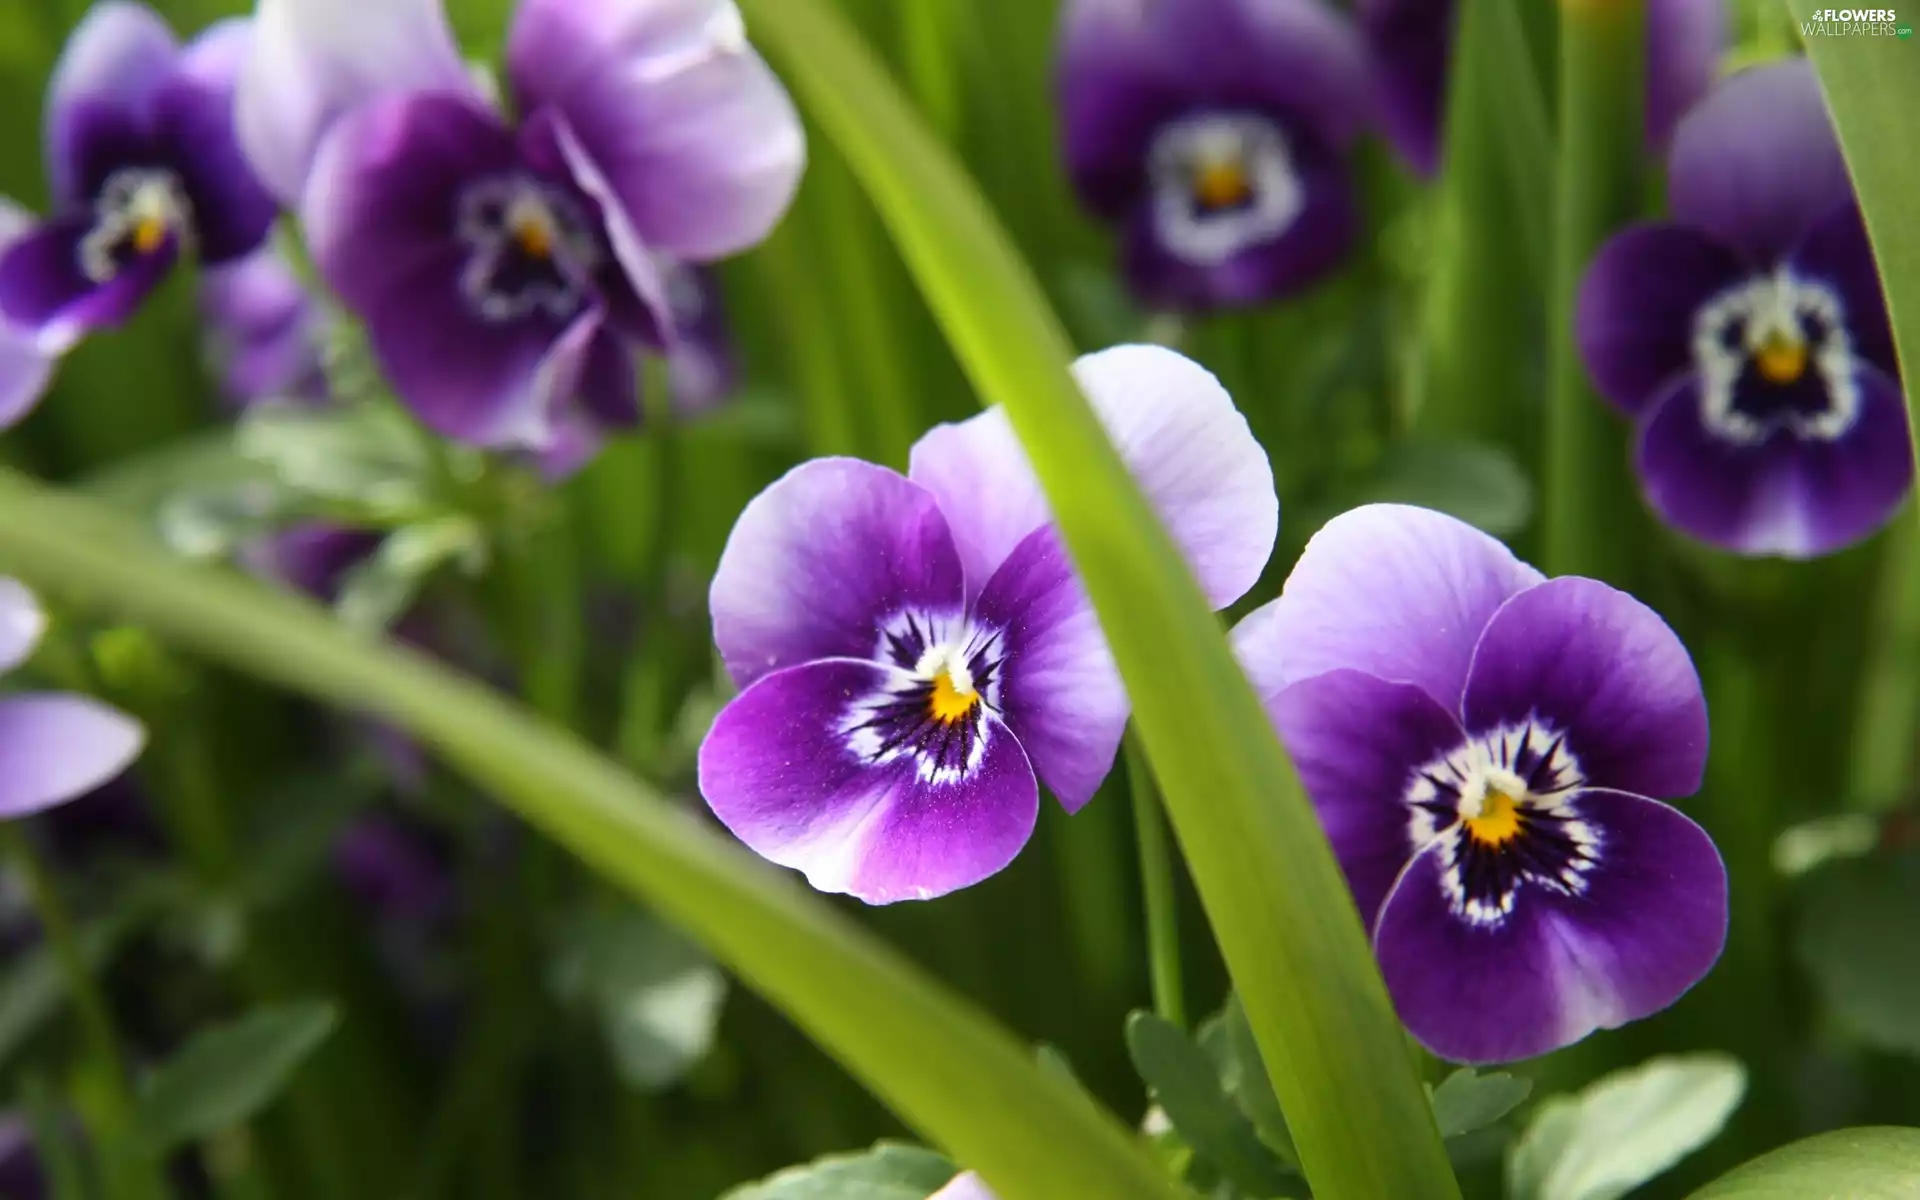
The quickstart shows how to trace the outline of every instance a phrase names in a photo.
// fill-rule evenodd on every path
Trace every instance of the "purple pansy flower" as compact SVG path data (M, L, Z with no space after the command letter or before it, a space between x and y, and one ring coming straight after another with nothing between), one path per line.
M42 349L31 332L16 326L0 312L0 429L6 428L23 419L43 393L50 379L56 356ZM32 231L34 219L26 210L4 197L0 197L0 258L13 245Z
M1152 303L1180 310L1258 304L1303 288L1341 263L1357 231L1357 217L1345 150L1367 117L1367 74L1359 37L1345 17L1318 0L1070 0L1065 10L1056 80L1067 168L1084 204L1121 227L1127 273L1135 292Z
M739 385L740 373L717 275L710 268L662 262L663 282L674 326L679 336L667 352L666 363L672 409L677 415L691 417L711 411L727 399Z
M1430 176L1438 171L1448 72L1457 8L1455 0L1357 0L1356 13L1373 58L1376 93L1384 132L1399 154L1419 173ZM1726 0L1646 0L1646 86L1643 100L1646 143L1656 151L1664 150L1680 118L1710 87L1730 35Z
M763 858L804 871L813 886L878 903L937 896L980 881L1006 866L1032 833L1042 781L1070 813L1086 804L1110 769L1129 713L1128 699L1035 479L1003 411L996 408L964 422L934 428L913 447L908 475L853 459L821 459L799 466L749 504L730 536L711 590L714 637L728 670L744 691L721 712L700 751L701 791L718 818ZM1167 349L1129 345L1081 359L1075 372L1124 457L1180 542L1210 599L1223 608L1253 585L1272 550L1279 514L1268 460L1224 390L1203 369Z
M58 354L92 329L117 324L129 316L182 256L192 254L208 265L230 262L253 251L265 239L276 216L276 205L250 171L235 141L232 116L234 79L251 37L246 21L220 21L183 48L157 14L128 0L107 0L94 6L72 35L53 74L47 104L45 154L54 212L45 222L0 254L0 314L32 334L41 350Z
M1726 871L1710 839L1693 821L1652 797L1680 798L1697 790L1705 767L1709 725L1700 683L1685 648L1659 616L1626 594L1582 577L1546 579L1490 537L1449 516L1400 505L1370 505L1335 518L1312 539L1276 601L1250 615L1234 632L1236 648L1267 705L1342 865L1402 1021L1436 1055L1459 1062L1503 1062L1539 1055L1666 1007L1704 976L1720 954L1728 922Z
M0 820L29 816L83 795L114 778L135 758L145 738L141 725L125 715L87 697L61 693L11 693L0 696ZM29 657L45 629L46 619L31 593L16 581L0 578L0 673L16 668Z
M665 289L653 256L700 262L742 250L763 238L791 200L805 156L802 129L785 91L748 44L732 0L521 0L508 37L505 80L512 120L485 97L460 60L437 0L261 0L258 44L240 83L238 118L243 143L269 186L299 209L320 275L366 324L375 355L399 395L429 426L468 443L550 449L638 419L634 347L672 339Z
M208 351L228 398L241 407L262 402L319 402L328 398L329 389L323 356L329 318L324 306L312 295L278 248L269 244L241 261L203 273L199 303L207 334Z
M1648 501L1667 522L1689 535L1732 551L1799 558L1828 553L1864 538L1893 516L1914 478L1906 411L1876 266L1811 66L1802 59L1753 69L1728 79L1682 121L1670 155L1668 195L1672 221L1635 226L1607 242L1589 268L1579 296L1576 332L1583 358L1598 390L1638 423L1636 463Z
M975 1172L962 1172L927 1200L997 1200L993 1192L988 1189L984 1181Z

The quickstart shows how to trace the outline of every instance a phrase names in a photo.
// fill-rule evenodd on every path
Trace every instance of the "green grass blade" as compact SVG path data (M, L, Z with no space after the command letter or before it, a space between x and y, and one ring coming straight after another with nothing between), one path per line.
M1321 1200L1418 1200L1459 1195L1341 874L1285 756L1198 587L1066 372L1071 350L1059 323L977 190L844 23L820 0L751 0L743 4L756 37L777 56L811 115L862 178L980 396L1005 406L1034 463L1126 677L1149 758L1297 1140L1308 1177Z
M214 660L342 706L382 716L411 731L555 841L687 930L792 1018L916 1128L955 1157L991 1175L1006 1200L1171 1200L1176 1194L1120 1127L1077 1089L1039 1070L1027 1048L825 903L655 795L570 735L539 723L486 689L439 668L417 654L359 639L308 603L222 572L183 563L136 535L107 510L9 473L0 473L0 572L134 623Z

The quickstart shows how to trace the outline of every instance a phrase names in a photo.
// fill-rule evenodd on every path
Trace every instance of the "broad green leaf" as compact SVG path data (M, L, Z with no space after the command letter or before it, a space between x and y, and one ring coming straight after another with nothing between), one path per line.
M216 661L408 729L450 767L466 772L538 829L689 933L790 1016L923 1134L986 1176L1004 1200L1169 1200L1177 1194L1128 1132L1075 1088L1040 1071L1027 1047L824 902L656 795L570 735L543 725L495 694L400 646L369 644L312 603L224 571L179 562L109 509L0 471L0 568L42 591L112 613Z
M249 1119L277 1098L301 1063L330 1035L339 1020L335 1008L325 1002L306 1002L259 1010L197 1033L176 1055L160 1067L142 1089L134 1119L140 1140L151 1154L163 1154L177 1146L222 1132Z
M1126 1038L1133 1063L1167 1117L1194 1151L1215 1165L1240 1190L1252 1196L1268 1197L1292 1194L1296 1182L1280 1158L1260 1140L1251 1122L1242 1114L1223 1089L1212 1061L1190 1037L1171 1023L1149 1012L1134 1012L1127 1023Z
M1817 36L1806 39L1806 50L1820 76L1870 234L1888 304L1910 412L1917 412L1913 379L1920 370L1920 226L1912 218L1913 197L1920 194L1920 156L1911 153L1914 114L1920 111L1920 71L1915 71L1916 44L1908 38ZM1816 0L1790 0L1789 6L1798 22L1809 21L1815 11L1828 6ZM1912 22L1912 12L1902 11L1903 22Z
M1691 1196L1689 1200L1813 1200L1817 1197L1845 1200L1909 1200L1920 1193L1920 1130L1894 1127L1866 1127L1830 1132L1797 1142L1742 1165Z
M1716 1054L1660 1057L1605 1077L1574 1096L1557 1096L1542 1102L1509 1158L1509 1200L1614 1200L1665 1171L1718 1134L1741 1100L1746 1082L1745 1069L1730 1057Z
M1432 1102L1437 1124L1443 1138L1455 1138L1492 1125L1517 1108L1532 1092L1532 1080L1497 1072L1482 1075L1470 1068L1462 1068L1452 1073L1433 1091Z
M577 913L559 929L551 982L557 995L590 1011L600 1025L622 1079L635 1088L656 1089L676 1081L703 1058L711 1048L726 992L725 979L713 961L644 911L630 905L622 909Z
M862 1153L829 1157L782 1171L763 1181L727 1192L720 1200L924 1200L946 1185L958 1172L955 1165L935 1152L908 1145L883 1142Z
M1411 440L1394 443L1343 500L1347 508L1377 501L1417 505L1452 515L1498 537L1511 536L1525 527L1533 515L1534 489L1524 472L1508 454L1493 447L1467 442Z
M1073 351L1058 320L974 185L916 117L909 103L833 7L820 0L750 0L742 4L752 33L779 61L807 109L859 175L981 399L1003 405L1030 458L1115 653L1151 765L1316 1193L1324 1200L1453 1198L1459 1194L1360 921L1314 814L1255 694L1227 648L1218 620L1067 370Z
M1798 956L1828 1006L1848 1030L1876 1047L1920 1056L1920 926L1911 918L1920 908L1920 852L1834 862L1807 879L1801 894L1795 941Z

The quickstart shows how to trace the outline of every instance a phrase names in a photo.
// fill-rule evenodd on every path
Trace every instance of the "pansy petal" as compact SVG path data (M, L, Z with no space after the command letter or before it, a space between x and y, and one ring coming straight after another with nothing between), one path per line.
M1830 553L1867 537L1893 516L1913 484L1913 460L1908 446L1907 419L1898 385L1879 371L1861 362L1854 371L1860 410L1852 426L1836 441L1802 440L1780 430L1757 445L1730 441L1704 424L1698 388L1690 379L1672 391L1641 429L1636 464L1647 500L1662 519L1687 535L1737 553L1802 559Z
M1277 600L1249 615L1233 632L1234 646L1260 693L1267 696L1298 680L1346 667L1389 681L1415 684L1448 709L1459 703L1474 649L1490 617L1510 597L1545 578L1486 534L1455 518L1412 506L1375 503L1335 517L1311 539Z
M1329 144L1344 145L1371 119L1372 99L1366 52L1358 30L1341 9L1322 0L1181 0L1160 6L1158 31L1187 81L1190 95L1219 107L1257 110L1281 115Z
M1064 160L1077 193L1088 207L1109 219L1121 216L1145 188L1150 144L1158 127L1188 107L1187 88L1160 35L1151 0L1068 0L1062 10L1055 84Z
M19 694L0 697L0 818L11 819L29 815L82 795L118 775L137 755L145 738L141 726L130 717L86 697L62 694Z
M104 283L95 281L83 271L81 245L93 226L92 216L84 214L52 220L0 253L0 316L31 337L36 347L44 353L60 353L91 330L118 325L129 317L166 274L178 256L177 244L170 238L159 250L133 258Z
M1083 808L1110 772L1127 723L1130 704L1097 618L1055 528L1048 525L1028 536L987 583L975 606L975 617L987 625L1006 632L1000 710L1008 726L1018 737L1039 777L1069 813Z
M24 418L44 393L51 379L56 358L38 346L32 336L9 325L0 316L0 430L4 430Z
M612 318L629 336L652 345L670 344L676 337L667 284L655 253L645 245L605 175L562 117L552 110L544 110L524 123L519 140L524 151L539 155L538 142L549 141L567 175L599 208L602 227L613 253L613 263L601 271L600 284Z
M733 679L743 687L771 671L826 657L876 658L882 638L881 622L905 609L934 614L957 614L963 606L963 572L948 526L935 497L924 488L883 467L848 458L827 458L801 464L750 502L733 528L714 577L710 597L715 642Z
M958 1175L928 1200L997 1200L980 1176L972 1172L965 1172Z
M1590 263L1579 287L1574 334L1588 373L1603 396L1629 415L1637 415L1658 399L1693 365L1694 320L1702 307L1718 293L1741 282L1754 272L1733 249L1706 233L1689 227L1665 223L1634 226L1609 239Z
M226 266L204 269L200 274L199 308L208 333L210 356L216 361L225 392L241 405L265 400L322 399L327 393L327 381L321 355L326 313L276 247L268 245Z
M103 0L93 5L70 36L52 75L46 106L45 144L50 188L57 206L81 202L87 198L84 161L94 157L87 146L104 119L119 130L145 126L155 98L171 74L179 47L163 19L146 6L126 0Z
M1664 151L1680 118L1709 91L1716 77L1719 61L1729 43L1729 7L1724 0L1647 0L1644 121L1646 144L1656 152Z
M1599 859L1576 892L1532 882L1522 882L1511 913L1497 922L1471 922L1452 908L1442 878L1446 860L1441 842L1417 856L1386 901L1375 937L1376 954L1400 1017L1411 1033L1436 1055L1455 1062L1496 1063L1535 1057L1665 1008L1707 973L1722 948L1727 924L1726 876L1718 853L1700 828L1667 805L1627 793L1592 791L1576 794L1582 817L1597 835Z
M1827 215L1794 250L1786 265L1797 277L1835 289L1842 303L1842 321L1854 353L1863 356L1890 377L1899 377L1886 303L1865 225L1857 204L1848 202Z
M1278 505L1268 458L1226 392L1205 369L1173 351L1153 346L1123 346L1081 357L1073 371L1121 455L1181 547L1210 601L1219 609L1233 602L1257 581L1277 537ZM995 408L964 422L936 427L914 445L909 475L936 495L953 528L971 586L979 587L1026 536L1050 518L1028 461L1002 410Z
M12 670L28 660L46 629L47 619L34 594L17 580L0 576L0 673Z
M507 63L514 94L523 111L557 108L594 163L604 172L625 214L648 247L691 260L707 260L738 252L762 241L790 205L805 163L805 140L799 118L783 86L748 43L733 0L681 0L643 5L607 0L523 0L509 36Z
M850 726L861 719L853 705L906 675L894 668L846 659L826 659L766 675L722 710L700 751L699 788L717 817L755 852L776 863L802 870L816 889L851 894L872 904L935 897L978 882L1005 867L1025 844L1037 819L1037 784L1018 740L996 718L984 717L980 757L956 778L925 777L911 753L875 764L856 745Z
M1788 253L1815 224L1851 195L1847 172L1811 64L1802 58L1751 68L1722 82L1678 123L1669 157L1668 201L1674 219L1713 232L1760 264L1774 262Z
M177 171L192 210L196 254L203 263L218 265L248 254L262 245L278 214L278 206L254 175L236 140L234 129L234 84L252 41L250 22L231 18L212 25L185 48L173 74L156 98L156 133L172 168Z
M1364 920L1370 929L1396 879L1418 848L1411 832L1413 813L1406 798L1418 768L1458 749L1467 739L1457 719L1418 686L1388 682L1359 671L1339 670L1301 680L1267 698L1266 705L1335 852Z
M476 90L448 26L441 0L259 0L254 15L254 41L238 81L234 120L239 141L257 177L284 205L297 206L326 129L342 114L368 101L405 91L440 91L471 95Z
M1708 721L1700 680L1684 645L1658 614L1626 593L1591 579L1565 576L1514 595L1490 620L1475 652L1461 711L1467 728L1477 735L1539 722L1564 736L1584 780L1593 785L1667 798L1687 796L1699 789L1707 757Z
M1457 6L1450 0L1357 0L1354 10L1371 52L1377 101L1384 133L1394 148L1416 172L1430 177L1438 170L1441 153L1441 128Z

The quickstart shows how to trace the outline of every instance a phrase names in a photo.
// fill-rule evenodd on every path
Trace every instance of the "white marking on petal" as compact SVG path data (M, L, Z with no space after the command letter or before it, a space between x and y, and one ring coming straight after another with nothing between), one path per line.
M1700 379L1703 423L1728 441L1744 445L1757 444L1783 425L1801 439L1834 440L1845 434L1857 418L1861 401L1854 376L1855 358L1845 323L1846 312L1838 295L1824 284L1799 277L1783 266L1771 274L1758 275L1717 295L1699 310L1694 321L1692 348ZM1773 341L1804 349L1827 397L1827 407L1819 413L1786 412L1771 420L1758 419L1737 407L1737 389L1748 364Z
M1305 206L1305 189L1296 172L1286 137L1277 124L1265 117L1242 113L1212 113L1182 118L1160 129L1149 152L1155 226L1164 245L1177 257L1200 266L1216 266L1252 246L1273 240L1289 230ZM1216 209L1204 208L1196 194L1197 181L1213 170L1228 172L1245 188L1244 201Z

